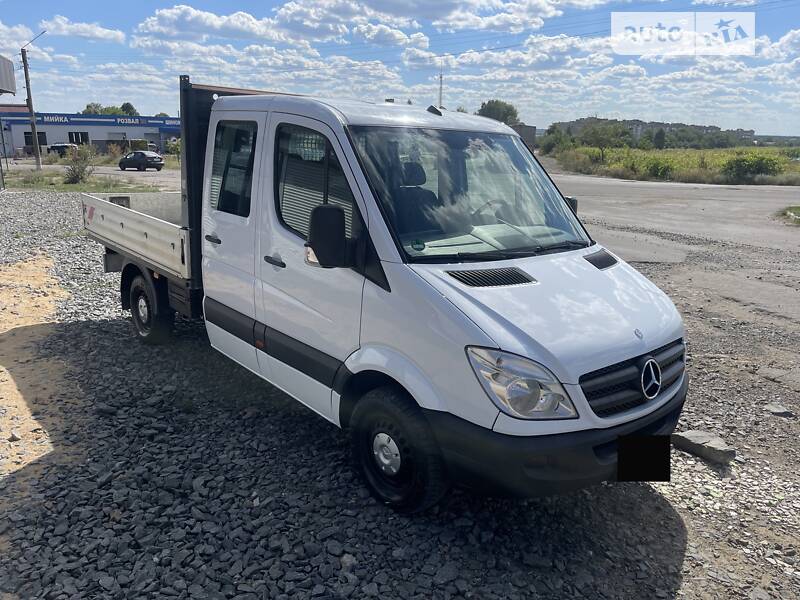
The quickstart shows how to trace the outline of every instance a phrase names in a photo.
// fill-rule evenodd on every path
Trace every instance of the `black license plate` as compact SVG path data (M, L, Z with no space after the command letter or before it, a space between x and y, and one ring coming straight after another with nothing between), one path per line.
M618 448L617 481L670 481L670 435L631 435L618 437Z

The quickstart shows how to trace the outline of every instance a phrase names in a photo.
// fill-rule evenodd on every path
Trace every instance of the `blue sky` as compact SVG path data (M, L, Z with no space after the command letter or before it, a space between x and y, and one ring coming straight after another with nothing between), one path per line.
M0 0L0 54L18 61L19 47L44 28L49 32L30 48L32 78L37 111L76 112L92 100L111 105L130 100L144 115L162 111L177 115L177 75L188 72L197 82L375 100L391 97L426 105L436 101L440 64L444 74L444 106L476 110L484 99L499 98L515 103L524 122L542 127L554 121L592 115L718 125L727 128L755 129L757 133L800 135L800 0L680 0L660 2L610 2L599 0L293 0L270 2L189 1L185 4L141 1L134 3ZM611 11L754 11L756 15L756 56L641 57L615 55L609 42Z

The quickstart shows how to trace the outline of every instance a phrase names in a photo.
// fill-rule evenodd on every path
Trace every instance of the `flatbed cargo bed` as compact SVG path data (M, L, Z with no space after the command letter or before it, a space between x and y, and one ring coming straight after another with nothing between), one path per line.
M181 226L181 195L178 191L157 193L125 194L83 194L83 218L85 230L90 237L116 253L132 257L163 275L184 280L192 280L191 263L188 259L190 240L189 229Z

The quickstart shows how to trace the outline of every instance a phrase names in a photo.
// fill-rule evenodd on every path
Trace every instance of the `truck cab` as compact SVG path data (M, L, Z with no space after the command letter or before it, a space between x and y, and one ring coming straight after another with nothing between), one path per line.
M184 176L184 203L199 205L182 229L183 262L160 279L152 261L142 260L138 296L123 284L123 305L131 309L141 338L168 327L171 309L189 313L198 302L212 346L349 433L356 465L375 498L399 510L413 513L435 504L453 484L516 497L556 493L615 478L619 436L667 434L674 429L687 394L683 323L671 301L655 285L593 239L545 171L513 130L496 121L440 109L272 94L218 95L208 112L205 139L204 168ZM111 268L124 271L136 259L106 236ZM184 284L174 282L176 269L183 271Z

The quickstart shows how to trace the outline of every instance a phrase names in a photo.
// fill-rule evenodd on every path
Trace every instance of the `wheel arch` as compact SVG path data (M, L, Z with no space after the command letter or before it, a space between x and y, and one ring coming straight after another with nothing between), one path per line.
M138 276L142 276L147 284L155 293L160 301L166 301L168 294L167 281L165 277L154 278L153 272L149 269L129 260L124 265L122 269L120 283L121 304L123 309L130 310L130 290L133 280Z
M361 348L348 358L337 376L335 388L339 394L338 418L340 427L347 428L353 411L360 398L367 392L378 387L387 386L396 386L408 394L420 408L445 411L445 407L426 375L412 360L393 349L386 347L373 346Z

